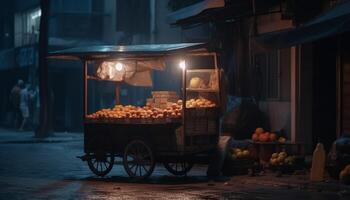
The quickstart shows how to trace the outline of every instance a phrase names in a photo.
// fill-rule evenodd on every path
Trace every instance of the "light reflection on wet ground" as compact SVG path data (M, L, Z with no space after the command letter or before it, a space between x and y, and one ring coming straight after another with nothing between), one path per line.
M205 174L206 166L196 166L187 177L177 177L171 176L163 167L158 166L154 174L150 179L140 183L136 183L127 178L126 174L121 166L115 166L110 175L104 178L98 178L92 175L86 164L75 157L82 154L82 142L74 142L61 143L19 144L0 144L0 199L113 199L284 199L288 200L303 199L328 199L332 200L341 199L350 199L349 193L324 190L307 189L301 187L289 186L288 183L280 185L271 184L266 177L249 177L245 176L232 178L228 183L215 183L209 186ZM266 185L261 182L265 180Z

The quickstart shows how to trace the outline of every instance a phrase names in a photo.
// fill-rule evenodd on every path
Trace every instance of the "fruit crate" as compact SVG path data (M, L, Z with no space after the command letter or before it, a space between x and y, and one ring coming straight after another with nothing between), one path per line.
M219 113L217 109L215 108L192 108L186 110L186 134L187 136L198 135L213 135L218 134L219 130Z
M208 108L202 107L204 108L187 108L186 111L186 116L188 119L193 118L205 118L214 119L218 117L219 115L219 109L217 108Z
M268 167L271 171L276 172L280 172L284 174L291 174L295 172L297 170L301 170L305 169L305 158L302 156L294 156L294 160L292 164L287 164L285 163L277 165L272 165L270 163Z
M177 149L182 151L199 149L204 150L210 150L216 147L217 145L218 139L218 135L202 135L204 134L198 135L187 135L185 136L183 132L183 127L181 126L175 130L175 134L176 140Z

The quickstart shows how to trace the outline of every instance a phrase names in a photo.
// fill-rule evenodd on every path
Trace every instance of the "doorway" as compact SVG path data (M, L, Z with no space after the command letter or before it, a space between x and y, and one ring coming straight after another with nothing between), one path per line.
M319 141L324 144L326 151L329 151L333 142L336 138L337 134L336 132L337 128L337 115L336 111L337 105L337 86L336 82L337 48L337 42L336 38L328 38L317 41L313 45L313 70L312 103L312 140L314 148Z
M350 135L350 33L346 33L340 36L339 35L340 40L341 50L340 64L338 73L339 73L338 79L339 87L338 93L339 97L338 102L340 106L338 106L338 118L340 119L339 126L339 136L343 135L344 134Z

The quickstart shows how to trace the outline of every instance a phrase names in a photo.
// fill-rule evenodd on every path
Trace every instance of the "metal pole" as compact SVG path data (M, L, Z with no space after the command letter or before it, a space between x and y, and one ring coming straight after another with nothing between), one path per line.
M83 99L84 97L83 102L83 119L85 120L87 113L87 86L88 86L87 79L87 73L88 63L85 59L83 62L84 62L83 77Z
M185 66L182 70L182 80L183 78L182 82L183 94L182 100L183 98L182 107L182 116L183 132L183 145L185 146L186 127L186 117L185 113L186 115L185 109L186 111L186 94L187 96L186 87L186 68Z
M343 63L343 56L342 41L342 37L341 35L337 37L337 50L336 67L336 71L337 75L336 79L337 89L337 109L336 118L337 120L336 134L338 139L341 135L343 130L343 111L342 113L343 107L343 91L344 80L343 80L345 75L343 75L344 70Z

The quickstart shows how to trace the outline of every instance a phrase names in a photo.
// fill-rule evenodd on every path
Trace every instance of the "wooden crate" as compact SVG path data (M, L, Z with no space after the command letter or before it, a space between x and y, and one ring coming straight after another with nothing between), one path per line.
M207 126L208 132L208 133L212 133L213 134L219 131L218 128L219 130L219 125L217 121L214 119L209 119L208 122Z
M151 93L153 97L160 96L177 96L177 93L174 91L152 91Z
M186 135L213 135L218 134L219 130L219 114L216 108L196 108L192 109L187 109L185 114L186 116Z
M178 94L177 96L176 92L170 91L153 91L152 94L152 98L147 99L147 101L148 105L164 109L170 106L174 103L176 103L179 99Z

